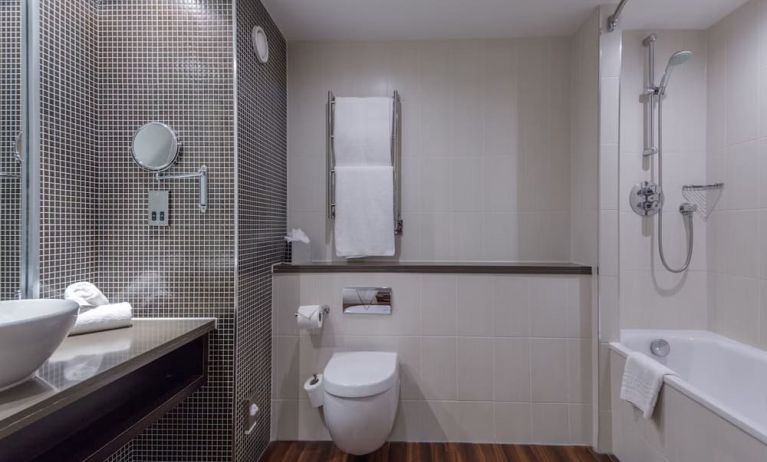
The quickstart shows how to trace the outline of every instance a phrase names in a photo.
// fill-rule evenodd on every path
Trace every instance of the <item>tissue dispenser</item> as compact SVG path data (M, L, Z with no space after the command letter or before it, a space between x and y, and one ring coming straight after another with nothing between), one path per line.
M311 251L310 244L298 241L294 241L289 243L288 244L290 248L290 260L292 264L304 264L311 263Z

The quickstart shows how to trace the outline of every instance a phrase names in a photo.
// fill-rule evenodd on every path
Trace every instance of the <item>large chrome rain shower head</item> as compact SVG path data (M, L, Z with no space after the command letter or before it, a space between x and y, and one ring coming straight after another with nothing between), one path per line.
M676 52L670 57L666 67L665 71L658 88L658 92L661 96L664 94L674 67L682 64L689 60L692 56L692 52L687 50Z

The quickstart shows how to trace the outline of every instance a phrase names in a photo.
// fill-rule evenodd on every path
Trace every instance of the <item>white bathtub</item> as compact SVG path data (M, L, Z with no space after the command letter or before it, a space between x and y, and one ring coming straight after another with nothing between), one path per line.
M740 343L707 331L653 330L624 330L621 334L621 342L612 343L611 370L616 451L623 462L644 462L650 458L674 462L691 460L716 462L720 460L767 461L767 352ZM628 403L620 401L617 397L626 356L633 351L638 351L664 364L678 375L666 377L662 398L651 421L644 421ZM653 355L649 344L656 339L664 339L670 343L670 352L664 359ZM643 452L642 445L651 446L649 452Z

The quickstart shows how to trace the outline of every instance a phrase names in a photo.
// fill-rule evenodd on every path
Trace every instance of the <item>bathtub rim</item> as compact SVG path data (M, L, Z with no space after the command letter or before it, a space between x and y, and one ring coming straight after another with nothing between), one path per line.
M678 376L666 376L663 383L672 388L730 423L767 446L767 433L752 421L728 410L726 406L720 401L703 392L698 388ZM722 342L743 350L743 353L750 355L758 355L765 358L767 363L767 352L720 335L710 331L700 330L638 329L625 329L620 333L654 333L678 336L684 336L690 338L703 338ZM619 341L609 342L609 349L626 360L630 352L634 351ZM613 384L613 386L620 386L620 384Z

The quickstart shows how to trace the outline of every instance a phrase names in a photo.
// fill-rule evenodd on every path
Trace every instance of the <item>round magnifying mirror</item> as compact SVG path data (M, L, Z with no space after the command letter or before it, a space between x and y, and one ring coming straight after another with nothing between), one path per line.
M133 138L132 149L132 155L135 162L144 169L157 172L166 170L172 166L177 159L179 151L179 144L175 133L168 125L158 122L151 122L142 126L135 134Z

